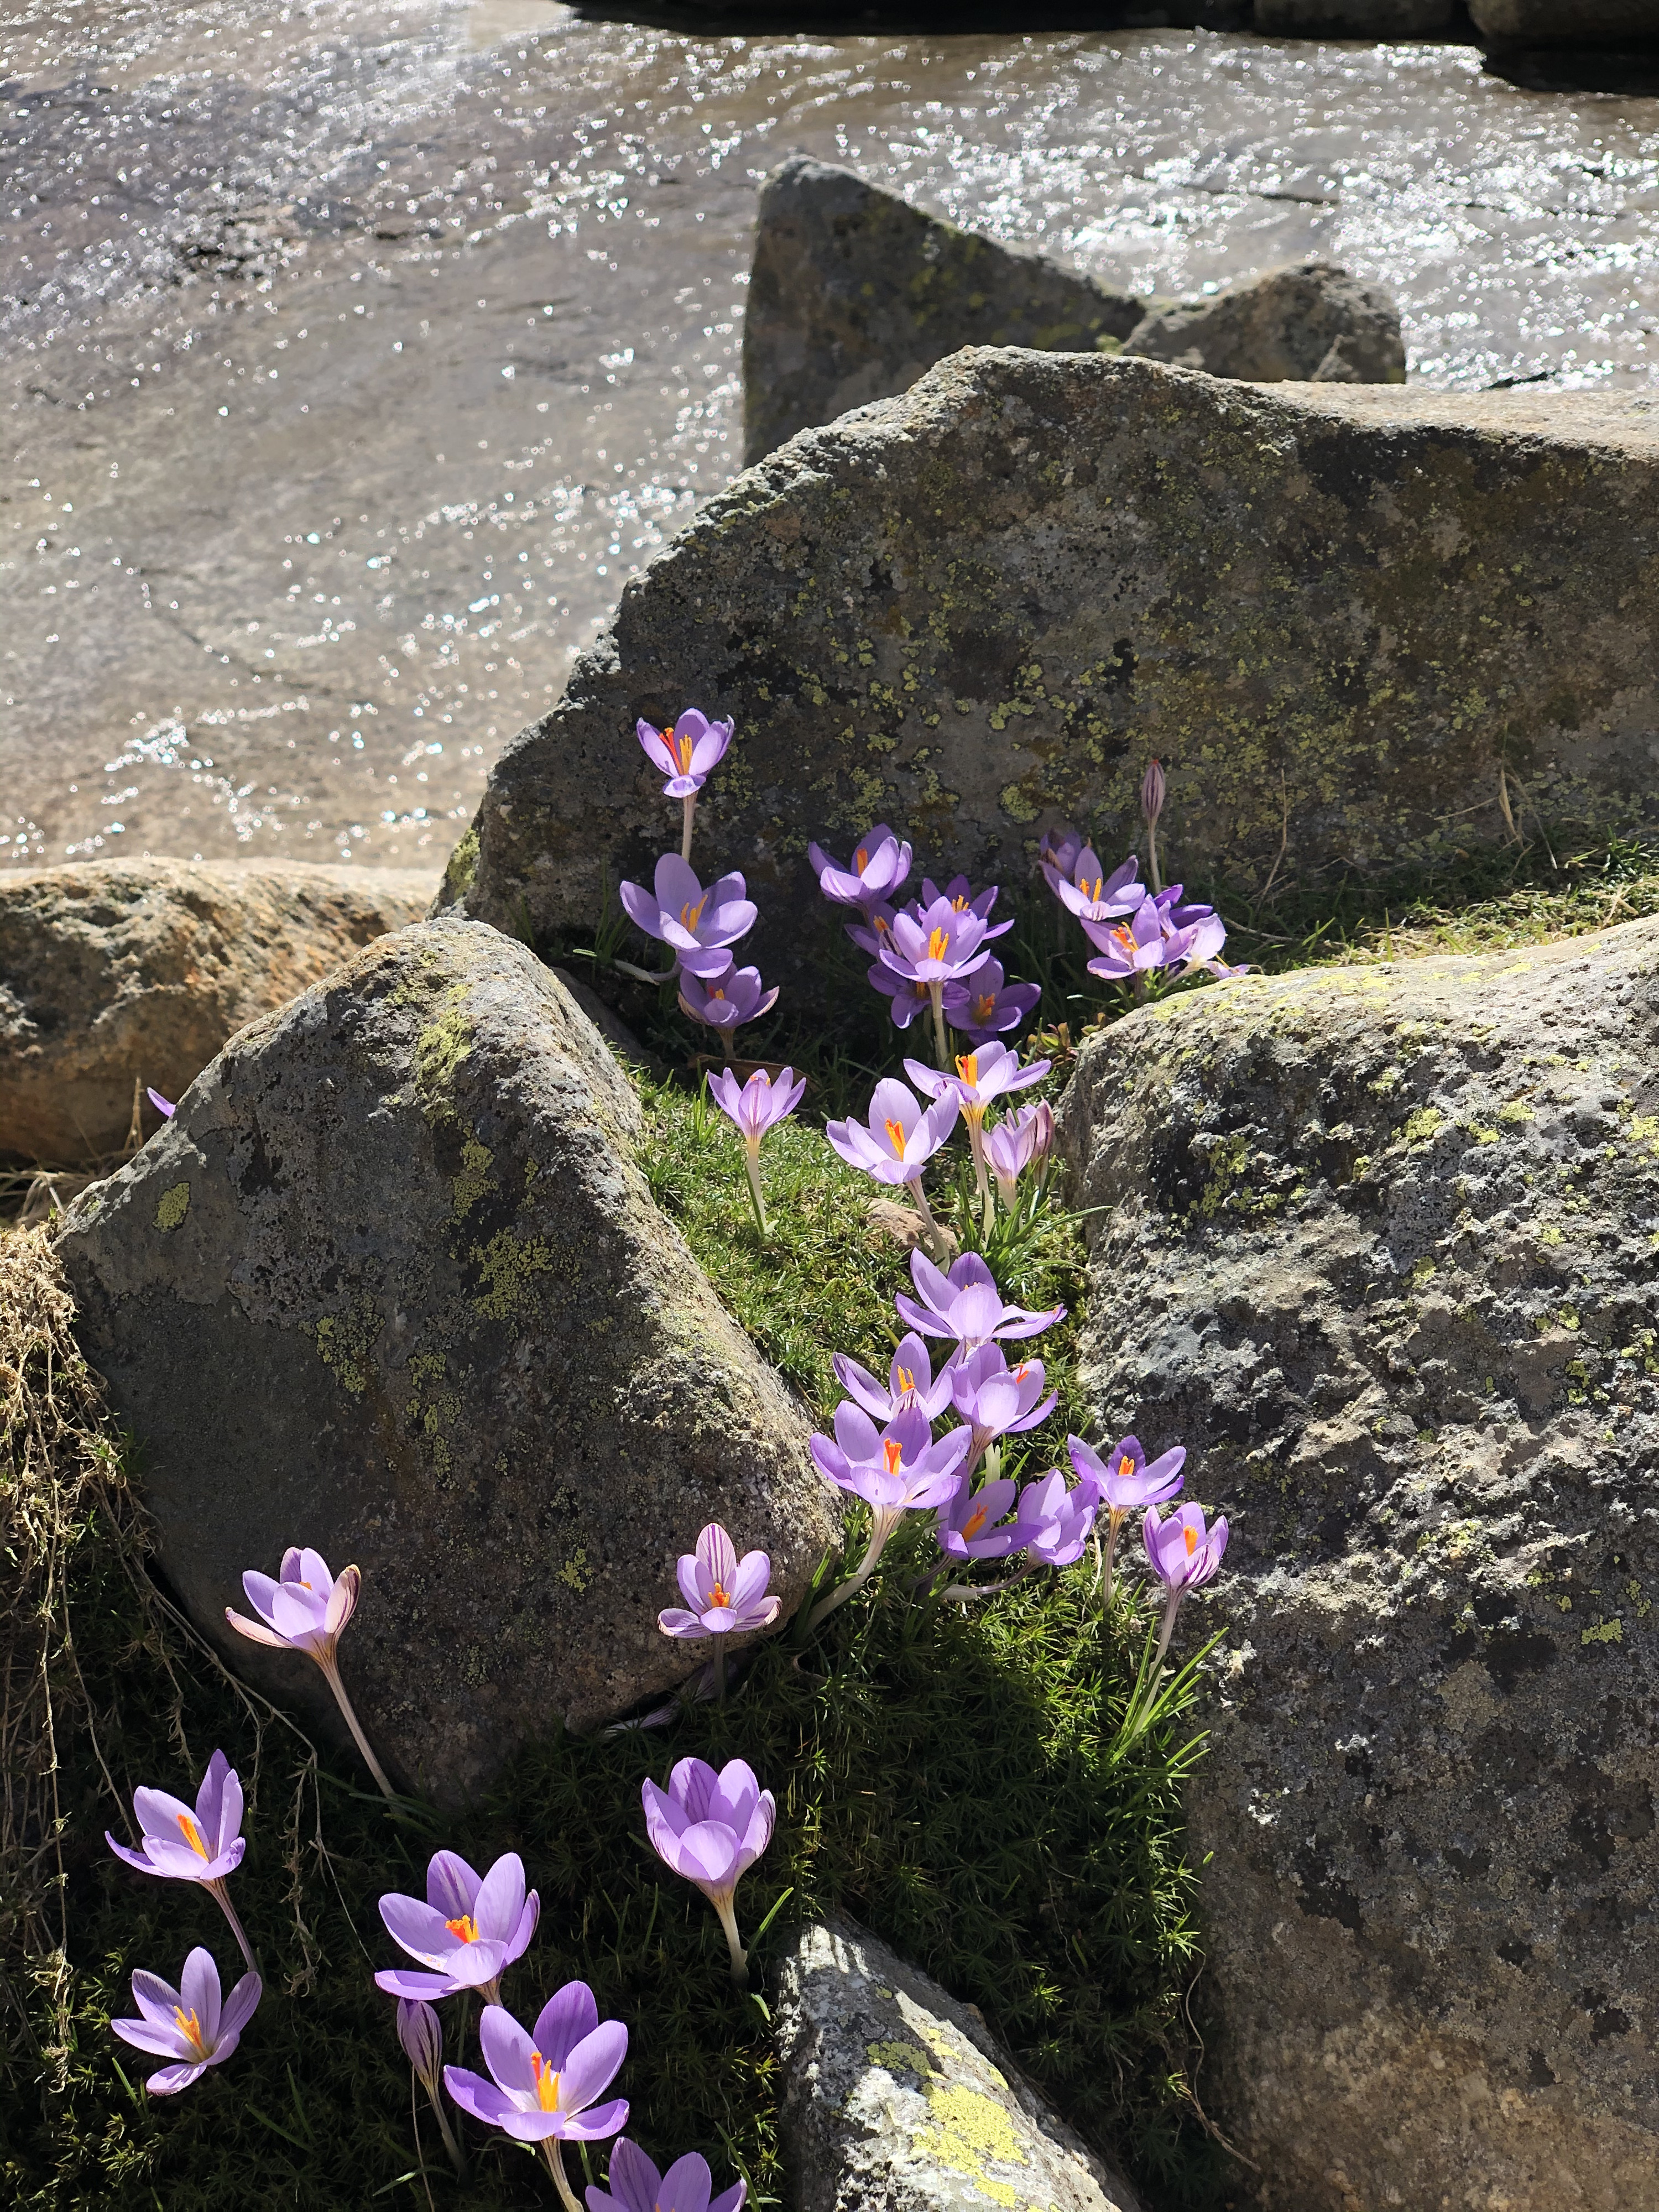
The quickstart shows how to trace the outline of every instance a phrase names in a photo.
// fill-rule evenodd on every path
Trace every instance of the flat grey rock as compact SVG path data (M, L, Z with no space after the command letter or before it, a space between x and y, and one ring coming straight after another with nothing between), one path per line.
M1260 2202L1297 2212L1503 2204L1511 2212L1653 2212L1659 2204L1659 1658L1652 1613L1659 1565L1659 921L1540 949L1244 980L1142 1010L1085 1047L1060 1121L1092 1249L1082 1380L1101 1433L1188 1444L1190 1492L1230 1515L1233 1533L1222 1577L1177 1636L1176 1654L1225 1622L1229 1643L1201 1715L1215 1734L1188 1796L1194 1863L1206 1866L1207 2108L1267 2176Z
M1149 303L1032 252L1012 248L925 213L850 170L795 154L770 173L762 186L743 339L746 464L757 460L801 429L828 422L854 407L905 390L936 362L971 343L1089 350L1101 337L1125 340L1144 319Z
M736 741L699 802L695 860L704 875L741 868L763 919L753 948L769 984L809 972L836 928L805 857L811 839L835 851L881 818L901 825L933 877L1034 884L1037 840L1054 821L1075 819L1110 854L1139 839L1139 787L1149 756L1164 761L1170 790L1160 838L1191 883L1218 866L1246 882L1335 862L1370 870L1504 837L1498 761L1522 810L1610 827L1659 812L1659 641L1648 610L1659 547L1659 398L1640 394L1442 393L1407 386L1234 384L1139 360L981 348L953 356L908 391L797 439L720 493L622 594L612 628L574 666L564 699L501 754L450 884L468 912L501 927L592 932L619 876L646 883L678 823L635 737L637 717L660 723L690 703L737 720Z
M290 999L375 937L420 918L435 890L435 873L294 863L206 864L155 859L76 864L0 876L0 1152L59 1166L89 1164L118 1152L129 1132L136 1082L176 1099L231 1035L248 1021Z
M839 1917L799 1930L778 1966L775 2015L783 2080L782 2137L794 2191L793 2212L978 2212L978 2207L1037 2208L1037 2212L1140 2212L1139 2199L1022 2078L976 2010L957 2003L939 1985L854 1923Z
M1243 380L1397 385L1406 381L1406 356L1397 307L1385 289L1360 283L1334 265L1310 262L1266 271L1200 301L1151 313L1125 342L1122 353Z
M323 1680L310 1663L241 1641L223 1623L245 1567L271 1573L291 1543L363 1568L363 1599L342 1644L342 1670L367 1729L395 1776L447 1803L479 1790L525 1741L606 1720L690 1672L685 1650L659 1633L656 1613L672 1600L674 1561L716 1519L746 1548L768 1550L787 1610L801 1595L836 1524L808 1455L803 1411L720 1304L678 1233L653 1205L633 1151L643 1127L640 1107L613 1054L562 986L520 943L452 916L386 936L287 1007L243 1030L195 1082L172 1122L126 1167L72 1204L58 1245L80 1309L82 1346L140 1443L142 1488L169 1583L235 1670L330 1734L338 1733Z

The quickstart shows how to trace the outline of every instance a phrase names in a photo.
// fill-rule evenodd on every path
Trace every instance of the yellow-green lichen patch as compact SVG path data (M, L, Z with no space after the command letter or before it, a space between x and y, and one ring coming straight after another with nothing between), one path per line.
M585 1548L578 1547L556 1571L556 1578L580 1595L590 1587L594 1577L588 1565L587 1554Z
M471 986L465 980L451 984L443 995L439 1012L417 1036L414 1054L414 1079L417 1101L429 1121L453 1118L453 1109L447 1095L457 1070L470 1053L473 1033L462 1009Z
M919 2046L900 2040L892 2040L872 2043L866 2046L866 2055L871 2063L895 2074L908 2072L925 2080L934 2071L933 2062Z
M469 1139L463 1146L461 1169L452 1183L453 1218L459 1219L484 1195L498 1187L489 1171L493 1158L491 1150L475 1139Z
M961 2083L943 2087L930 2083L925 2092L933 2127L918 2130L912 2146L917 2154L964 2177L992 2203L1012 2208L1019 2203L1018 2190L986 2172L988 2162L1018 2167L1028 2165L1008 2112L994 2097Z
M476 826L470 826L456 846L445 869L444 890L448 901L459 901L471 890L477 875L479 859L479 842Z
M314 1330L319 1357L342 1385L354 1395L362 1395L369 1384L372 1349L382 1325L375 1300L366 1292L359 1294L345 1314L321 1317Z
M176 1230L185 1219L189 1207L191 1191L188 1182L182 1182L169 1188L162 1195L158 1204L155 1221L157 1229L167 1233Z
M483 1244L473 1247L470 1255L488 1287L475 1301L476 1310L484 1318L504 1322L522 1304L532 1276L546 1272L552 1265L552 1253L546 1238L534 1237L520 1242L510 1231L502 1230Z

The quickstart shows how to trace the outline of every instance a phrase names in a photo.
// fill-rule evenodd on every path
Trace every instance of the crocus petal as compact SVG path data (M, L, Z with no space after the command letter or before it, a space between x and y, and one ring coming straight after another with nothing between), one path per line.
M685 2154L663 2175L655 2202L657 2212L708 2212L712 2178L707 2161L698 2153Z
M448 1917L420 1900L398 1893L388 1893L379 1899L381 1920L396 1942L416 1959L434 1966L441 1963L447 1971L449 1954L457 1948L457 1939L447 1925Z
M627 2100L617 2100L611 2103L562 2120L556 2131L564 2138L577 2141L600 2141L617 2133L627 2123L630 2108Z
M238 2037L255 2012L261 2000L263 1990L262 1981L257 1973L250 1972L241 1976L225 2001L218 2025L218 2041L222 2047L231 2038Z
M216 2041L221 2014L221 1984L216 1966L209 1951L198 1946L189 1953L180 1978L180 2001L183 2010L196 2014L204 2043L210 2049Z
M592 2104L610 2085L625 2060L629 2033L623 2022L611 2021L599 2025L569 2049L560 2068L560 2106L574 2114Z
M678 1638L701 1638L708 1634L702 1613L688 1611L681 1608L667 1608L659 1612L658 1620L659 1632Z
M763 1596L770 1581L770 1556L761 1550L746 1553L736 1565L735 1571L727 1585L729 1604L735 1612L746 1611Z
M647 2154L625 2137L616 2144L610 2158L607 2193L591 2185L586 2193L589 2212L678 2212L672 2200L663 2200L664 2178Z
M540 2042L531 2036L504 2007L492 2003L483 2007L478 2031L481 2052L495 2082L507 2093L536 2095L537 2083L533 2051L539 2048L544 2059L556 2065L559 2063Z
M164 2068L149 2076L144 2084L147 2093L155 2095L173 2094L191 2085L206 2070L209 2062L198 2061Z
M224 1611L227 1622L248 1640L269 1646L285 1650L291 1649L289 1638L261 1622L252 1620L227 1607Z
M515 2114L515 2107L497 2087L471 2070L446 2065L442 2079L449 2096L459 2107L489 2126L505 2127L508 2117Z
M592 2035L599 2025L597 2002L590 1986L581 1980L572 1980L554 1994L538 2017L533 2032L535 2045L550 2064L562 2074L573 2051L586 2039ZM624 2050L626 2043L626 2029L621 2029Z
M429 1861L427 1880L427 1903L443 1919L457 1918L472 1913L483 1879L465 1858L449 1850L441 1850Z
M337 1638L354 1614L361 1589L361 1571L355 1565L348 1566L336 1581L326 1604L323 1624L325 1634Z
M526 1882L522 1859L514 1852L498 1857L481 1884L473 1912L480 1939L504 1942L516 1927L526 1901Z
M449 1974L433 1972L422 1972L406 1969L392 1969L378 1971L374 1976L375 1985L384 1992L410 2002L434 2002L459 1992L464 1985Z
M154 2055L177 2059L186 2046L177 2026L170 2022L165 2024L140 2020L112 2019L109 2024L113 2033L131 2046Z

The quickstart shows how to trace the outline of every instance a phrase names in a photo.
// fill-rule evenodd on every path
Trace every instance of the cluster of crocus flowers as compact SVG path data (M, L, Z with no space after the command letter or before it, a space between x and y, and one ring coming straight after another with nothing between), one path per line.
M1122 1438L1103 1456L1078 1436L1068 1437L1068 1450L1079 1480L1094 1483L1108 1515L1108 1528L1102 1568L1102 1604L1109 1602L1116 1546L1121 1528L1130 1513L1167 1502L1182 1488L1185 1447L1175 1446L1149 1462L1139 1438L1131 1434Z
M1015 1052L995 1042L955 1058L954 1071L939 1074L907 1057L904 1069L918 1090L937 1100L952 1091L959 1101L962 1115L968 1130L978 1194L988 1232L994 1205L986 1151L986 1113L995 1098L1030 1087L1048 1073L1051 1063L1045 1060L1021 1065Z
M709 1091L720 1110L731 1120L744 1140L746 1176L757 1229L763 1240L769 1233L760 1171L760 1147L765 1136L793 1112L805 1091L805 1079L787 1066L775 1079L769 1069L756 1069L740 1087L731 1070L719 1069L709 1079Z
M737 1883L769 1844L775 1824L776 1802L771 1790L762 1790L752 1768L738 1758L718 1771L701 1759L690 1757L675 1765L665 1791L647 1778L641 1789L648 1840L664 1864L702 1891L714 1908L728 1943L733 1979L742 1987L747 1984L747 1955L740 1942L734 1903Z
M765 987L757 968L738 966L733 949L757 918L741 872L731 872L705 888L690 864L696 803L708 775L724 757L734 732L732 720L710 721L697 709L687 709L665 729L639 720L635 733L652 764L666 773L664 796L681 799L684 811L681 852L665 854L657 862L651 890L629 881L620 885L620 899L629 917L645 934L663 944L672 957L670 967L657 972L618 960L620 970L647 983L675 982L678 1005L688 1018L714 1031L728 1060L735 1030L769 1011L779 994Z
M1183 885L1159 886L1155 828L1164 806L1166 786L1162 767L1154 761L1142 782L1142 806L1152 843L1152 886L1139 882L1138 860L1133 854L1109 876L1097 853L1073 830L1063 825L1047 832L1039 848L1040 872L1062 907L1074 916L1097 957L1087 963L1090 973L1141 990L1149 974L1165 970L1190 975L1203 969L1224 980L1245 972L1220 961L1226 928L1211 906L1183 901Z
M394 1791L361 1725L341 1678L338 1662L338 1640L356 1610L362 1587L361 1571L353 1564L335 1578L319 1553L309 1547L292 1547L284 1553L278 1579L252 1570L242 1576L244 1592L258 1619L250 1620L227 1607L226 1621L244 1638L271 1648L294 1650L311 1659L323 1674L358 1748L383 1795L392 1800Z

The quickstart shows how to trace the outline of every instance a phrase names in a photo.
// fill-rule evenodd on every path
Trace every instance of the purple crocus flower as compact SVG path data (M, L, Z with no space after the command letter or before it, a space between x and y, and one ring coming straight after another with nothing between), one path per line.
M1069 824L1057 824L1043 833L1038 847L1038 866L1051 891L1058 896L1060 883L1071 881L1085 845L1083 836Z
M1083 1554L1098 1510L1099 1496L1092 1482L1083 1482L1068 1490L1062 1474L1056 1468L1023 1488L1017 1516L1018 1540L1033 1561L1056 1567L1072 1564Z
M1101 956L1087 963L1089 972L1111 981L1131 981L1158 968L1178 965L1188 954L1195 932L1186 929L1166 935L1155 901L1148 898L1124 922L1111 927L1087 918L1082 921L1085 933Z
M744 1139L746 1172L757 1226L763 1239L768 1231L759 1166L760 1145L764 1136L793 1112L805 1092L805 1079L795 1077L793 1068L785 1066L775 1085L769 1069L757 1069L739 1089L735 1075L728 1069L719 1070L708 1079L709 1091L720 1108L736 1126Z
M621 884L618 895L629 915L646 934L664 942L675 955L681 970L702 977L719 976L731 963L730 946L740 939L754 924L757 908L746 898L744 876L735 871L716 880L707 890L683 856L665 853L658 861L653 876L653 893L629 881Z
M716 1523L702 1530L694 1553L679 1557L676 1575L688 1609L669 1608L659 1613L659 1631L676 1638L697 1638L737 1633L769 1626L777 1617L781 1600L767 1593L770 1570L769 1555L756 1549L738 1558L729 1534Z
M471 1987L483 1989L492 2002L499 2002L500 1976L527 1948L536 1928L540 1906L537 1892L526 1892L524 1863L515 1852L499 1857L483 1878L453 1851L439 1850L428 1863L426 1901L393 1892L380 1899L380 1917L395 1942L428 1972L384 1969L374 1975L377 1986L397 1997L436 2000Z
M425 2089L449 2156L459 2176L465 2177L465 2159L443 2107L441 2093L443 2037L440 2018L431 2005L424 2001L399 1998L395 2012L398 2038L415 2074Z
M177 1990L145 1969L133 1972L131 1988L141 2018L111 2020L112 2032L134 2048L173 2061L147 2078L144 2086L152 2095L174 2094L192 2084L204 2072L231 2057L263 1995L260 1977L252 1970L242 1975L222 2005L220 1976L210 1952L199 1947L190 1951Z
M594 2101L609 2087L627 2054L628 2030L620 2021L599 2022L594 1994L586 1984L574 1980L566 1984L545 2004L529 2034L498 2002L485 2006L479 2022L479 2043L492 2080L457 2066L446 2067L443 2079L451 2098L464 2112L522 2142L538 2143L562 2201L571 2212L580 2209L563 2170L560 2146L564 2140L595 2141L616 2135L627 2122L629 2105L620 2098L597 2107Z
M739 2212L746 2194L746 2184L741 2180L711 2201L712 2175L707 2161L697 2153L686 2154L662 2174L646 2154L624 2136L615 2143L609 2165L608 2191L590 2184L586 2192L588 2212Z
M935 1042L940 1067L949 1064L942 1000L945 986L974 974L990 956L984 942L989 933L988 921L969 905L959 907L943 894L916 913L900 912L891 924L891 943L882 942L878 959L904 982L927 985L934 1018Z
M1218 1571L1228 1540L1229 1524L1222 1515L1208 1528L1200 1506L1188 1503L1176 1509L1166 1521L1161 1520L1156 1506L1150 1506L1142 1522L1143 1542L1152 1567L1169 1594L1154 1663L1154 1672L1167 1651L1181 1601L1188 1592L1206 1584Z
M1022 1108L986 1133L985 1144L987 1163L996 1181L999 1199L1006 1210L1013 1210L1018 1176L1029 1166L1045 1164L1052 1145L1054 1127L1052 1109L1046 1101Z
M890 1015L895 1026L901 1030L908 1029L915 1020L932 1008L931 989L926 980L907 979L878 960L866 973L872 987L890 1000ZM849 929L848 934L861 934Z
M1013 1504L1018 1486L1012 1479L996 1478L973 1490L969 1477L964 1474L954 1496L936 1515L936 1534L942 1552L951 1559L963 1560L1006 1557L1020 1540L1018 1523L1003 1519Z
M1115 1547L1121 1526L1130 1512L1167 1501L1182 1489L1186 1449L1175 1446L1149 1464L1139 1439L1132 1435L1121 1438L1104 1457L1079 1437L1067 1437L1071 1461L1080 1482L1092 1482L1109 1515L1103 1571L1103 1606L1109 1600Z
M668 775L663 795L682 799L684 810L682 860L689 863L696 798L708 775L724 756L735 728L732 720L711 723L696 709L685 709L671 727L659 731L643 720L636 722L636 734L652 764Z
M242 1637L267 1646L294 1650L311 1658L319 1668L378 1786L389 1800L396 1795L357 1718L338 1669L338 1639L355 1612L361 1589L361 1571L353 1564L335 1578L319 1553L308 1547L290 1547L284 1553L278 1579L249 1570L241 1577L245 1593L258 1618L252 1620L227 1607L226 1620Z
M988 923L984 937L988 942L1006 933L1015 927L1012 918L992 926L988 919L999 896L999 887L994 885L975 895L968 877L958 874L940 891L931 880L924 877L921 898L914 910L919 913L945 900L958 913L969 912Z
M878 1182L893 1186L904 1185L935 1243L942 1241L922 1187L921 1175L927 1163L947 1139L960 1112L960 1097L953 1091L939 1097L924 1109L905 1085L888 1077L875 1085L866 1121L830 1121L825 1127L826 1139L842 1158Z
M1102 863L1091 848L1085 848L1079 857L1069 879L1062 879L1055 888L1063 905L1081 921L1105 924L1135 911L1146 897L1146 887L1136 880L1139 863L1133 855L1109 877L1104 876Z
M681 1010L692 1020L716 1030L726 1039L739 1026L769 1012L779 996L778 987L765 990L757 968L735 968L728 953L726 968L720 974L704 977L692 972L681 972L678 996Z
M837 1486L865 1499L872 1506L872 1532L865 1556L855 1573L822 1600L807 1620L808 1633L864 1587L872 1575L887 1541L906 1510L945 1506L956 1491L970 1432L958 1427L934 1443L928 1419L918 1404L902 1407L879 1433L863 1407L843 1401L834 1416L835 1440L814 1433L808 1448L821 1473Z
M1054 1407L1057 1392L1042 1396L1046 1370L1041 1361L1024 1362L1011 1370L1000 1345L987 1342L964 1355L950 1370L953 1405L970 1430L971 1440L965 1468L969 1476L990 1444L1005 1434L1022 1432L1036 1425Z
M878 823L857 843L850 867L843 868L814 843L808 845L808 858L817 876L820 890L828 898L840 904L857 907L867 920L874 908L888 903L907 881L912 864L912 848L884 823Z
M742 1986L747 1980L747 1958L739 1940L733 1901L738 1879L768 1847L774 1831L776 1807L772 1791L762 1791L753 1770L743 1759L733 1759L718 1772L699 1759L687 1758L673 1767L666 1793L647 1778L641 1789L648 1838L655 1852L670 1869L700 1888L714 1905L728 1942L733 1978Z
M140 1871L165 1879L198 1882L212 1895L228 1920L250 1970L258 1972L254 1954L229 1899L226 1879L242 1862L246 1845L240 1832L245 1800L240 1782L222 1750L215 1750L198 1789L194 1810L165 1791L140 1786L132 1802L143 1838L137 1850L121 1844L106 1831L106 1841L118 1858Z
M937 1074L907 1056L904 1069L921 1091L936 1098L953 1089L961 1099L963 1115L968 1128L980 1200L987 1212L988 1231L992 1204L991 1189L984 1149L984 1119L988 1106L995 1097L1029 1087L1048 1073L1052 1063L1042 1060L1022 1068L1016 1054L1000 1043L995 1042L955 1058L955 1073Z
M1006 1304L986 1262L977 1254L963 1254L952 1263L948 1276L918 1251L911 1253L911 1274L921 1304L901 1292L895 1302L901 1318L924 1335L956 1340L964 1354L991 1340L1032 1337L1065 1316L1063 1305L1040 1313Z
M1042 994L1039 985L1007 982L1003 966L991 956L970 978L951 984L945 991L943 1002L946 1020L951 1027L966 1034L974 1045L983 1047L999 1035L1016 1031L1036 1006Z
M951 1405L953 1370L948 1364L936 1378L933 1376L929 1352L921 1338L911 1331L902 1340L894 1354L886 1386L845 1353L834 1354L831 1364L838 1381L863 1409L874 1419L886 1423L906 1407L918 1407L931 1424Z
M177 1109L174 1103L171 1102L153 1087L146 1086L146 1094L155 1109L165 1118L170 1120L174 1117Z

